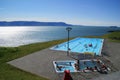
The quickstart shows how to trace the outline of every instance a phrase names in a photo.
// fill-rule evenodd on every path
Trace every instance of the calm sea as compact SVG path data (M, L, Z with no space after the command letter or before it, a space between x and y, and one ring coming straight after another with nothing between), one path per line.
M39 42L42 42L54 40L67 38L67 34L66 27L64 26L46 26L34 27L36 26L28 27L23 26L21 27L2 27L1 25L0 30L0 46L8 46L13 47L27 44ZM73 26L71 31L70 32L70 37L86 36L95 35L95 36L98 35L96 36L102 35L109 32L106 31L118 29L120 30L120 28L116 28L102 27L95 27L85 26L83 27L79 26Z

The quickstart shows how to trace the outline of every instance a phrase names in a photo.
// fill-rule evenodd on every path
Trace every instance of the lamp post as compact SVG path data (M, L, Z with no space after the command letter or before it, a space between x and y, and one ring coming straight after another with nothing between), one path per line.
M67 27L66 29L68 32L68 37L67 48L67 56L69 56L69 52L70 48L69 47L69 32L73 29L71 27Z

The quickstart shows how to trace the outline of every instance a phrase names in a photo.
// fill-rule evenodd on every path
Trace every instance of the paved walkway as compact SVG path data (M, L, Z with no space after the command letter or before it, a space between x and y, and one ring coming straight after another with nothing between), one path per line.
M91 80L120 80L120 71L106 75L102 75L94 79Z
M9 62L8 63L14 66L23 70L37 75L40 76L48 78L51 80L62 80L63 74L57 74L54 69L53 62L53 61L58 60L73 60L72 58L68 57L66 52L56 51L48 49L43 49L45 50L39 51L34 53L23 57ZM120 44L118 43L114 43L110 42L106 41L108 42L105 41L103 49L104 55L106 55L105 57L109 59L114 65L119 71L120 69L120 48L119 50ZM74 80L91 80L89 79L96 80L120 80L120 72L113 73L106 75L100 74L96 72L92 72L94 73L71 73Z
M119 72L120 68L120 48L119 50L120 46L120 43L108 42L110 41L105 40L104 45L103 52L107 53L105 54L108 59L109 59L118 70L118 72L114 72L110 74L106 75L99 75L101 76L94 78L96 79L90 79L93 80L120 80L120 70Z
M58 80L58 79L63 77L61 75L61 77L55 72L53 64L53 61L58 60L73 60L73 59L67 56L66 53L67 52L55 51L48 49L44 49L44 50L31 54L15 60L8 62L10 64L25 71L35 74L39 76L45 77L50 79L51 80Z

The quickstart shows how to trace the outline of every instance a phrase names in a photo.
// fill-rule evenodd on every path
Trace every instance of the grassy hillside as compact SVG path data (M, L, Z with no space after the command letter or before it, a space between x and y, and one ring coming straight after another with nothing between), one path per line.
M114 32L110 33L108 37L113 40L120 40L120 32Z
M18 47L0 47L0 80L48 80L48 79L34 75L23 71L11 66L12 65L7 64L6 62L10 61L23 56L27 55L40 50L44 49L49 47L60 43L65 41L67 40L54 40L56 41L52 41L40 43L31 44Z
M120 42L120 31L115 31L117 32L112 32L104 35L102 36L87 36L85 37L94 38L100 38L107 39L112 42Z
M111 41L116 42L120 42L120 31L115 31L117 32L112 32L101 37L106 38L107 38Z
M16 68L11 66L12 65L7 64L6 62L13 60L17 58L19 58L32 53L38 51L40 51L41 50L57 44L67 41L66 39L62 40L58 40L46 42L40 43L36 43L22 46L18 47L0 47L0 80L48 80L48 79L41 77L35 75L27 72L25 72ZM120 42L120 32L112 32L112 33L104 35L105 36L90 36L88 37L99 38L106 38L110 40L111 41Z

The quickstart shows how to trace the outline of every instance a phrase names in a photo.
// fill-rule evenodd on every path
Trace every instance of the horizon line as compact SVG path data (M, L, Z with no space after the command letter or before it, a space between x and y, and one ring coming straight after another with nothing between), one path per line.
M100 27L98 26L103 27L101 26L108 27L113 26L120 27L120 26L116 25L96 25L84 24L76 24L70 23L63 21L43 21L31 20L0 20L0 22L11 22L20 21L33 22L61 22L75 26L74 25L78 26L76 25L81 26L97 26Z

